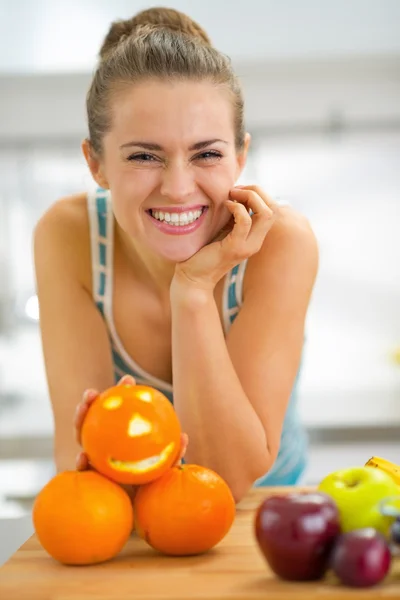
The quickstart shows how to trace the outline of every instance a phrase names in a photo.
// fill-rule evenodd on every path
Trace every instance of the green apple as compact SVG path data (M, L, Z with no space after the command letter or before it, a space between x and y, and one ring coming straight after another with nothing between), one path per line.
M345 532L360 528L371 527L379 531L384 535L388 535L390 525L394 518L382 515L379 509L379 502L389 496L399 496L400 488L389 474L373 467L363 466L357 466L335 471L327 475L319 484L318 490L327 494L334 500L339 510L341 529Z

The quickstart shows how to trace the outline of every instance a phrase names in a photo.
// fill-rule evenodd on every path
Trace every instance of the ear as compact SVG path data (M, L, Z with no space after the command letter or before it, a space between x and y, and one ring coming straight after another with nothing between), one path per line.
M243 148L240 151L237 155L237 168L236 179L240 179L239 178L246 164L248 152L251 140L251 137L249 133L246 133L245 135Z
M94 151L88 139L84 139L81 145L82 151L93 178L100 187L104 189L108 189L108 184L107 180L105 176L103 164Z

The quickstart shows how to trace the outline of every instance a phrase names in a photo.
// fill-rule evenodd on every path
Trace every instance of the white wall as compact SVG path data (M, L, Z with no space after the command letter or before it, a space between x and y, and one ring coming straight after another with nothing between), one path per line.
M338 116L352 123L400 121L400 55L399 58L362 58L342 60L338 59L289 62L267 62L263 63L238 61L236 67L243 84L246 100L246 119L250 129L325 125L327 121ZM86 73L77 74L25 76L19 75L0 76L0 143L5 139L81 137L86 133L85 108L85 94L90 82L90 75Z
M284 138L269 138L260 145L252 175L272 196L291 203L309 218L318 239L320 251L320 268L308 316L303 372L301 382L301 406L304 419L310 426L348 426L400 424L400 365L395 362L393 355L396 348L400 348L400 238L399 234L400 212L400 130L368 132L340 132L330 136L308 135Z
M236 60L306 60L316 57L323 59L394 55L400 54L400 3L396 0L248 0L169 0L163 1L117 0L28 0L0 0L0 72L11 73L88 72L93 68L100 45L112 20L131 17L138 11L151 6L165 6L184 11L201 24L209 34L215 46Z

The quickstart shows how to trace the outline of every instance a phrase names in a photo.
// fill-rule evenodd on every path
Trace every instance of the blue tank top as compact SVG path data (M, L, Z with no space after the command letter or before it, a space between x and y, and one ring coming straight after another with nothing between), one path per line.
M115 327L112 308L114 231L114 218L109 191L99 188L92 193L88 193L88 210L90 226L93 298L107 325L112 352L115 383L125 374L133 375L138 383L152 386L162 392L173 404L173 389L171 384L149 374L136 363L123 347ZM275 463L266 474L255 482L255 486L271 486L294 485L298 483L306 466L308 440L298 412L297 392L300 368L292 390L282 429L280 448ZM242 304L242 286L247 260L233 268L225 277L223 293L223 320L225 336L239 312Z

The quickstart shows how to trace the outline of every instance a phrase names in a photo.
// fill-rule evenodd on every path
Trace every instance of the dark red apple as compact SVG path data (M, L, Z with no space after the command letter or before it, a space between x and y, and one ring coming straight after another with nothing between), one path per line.
M373 528L364 528L355 530L342 534L338 539L331 554L331 566L333 571L342 583L348 586L357 587L369 587L375 585L384 579L388 572L391 564L391 553L389 545L383 535Z
M265 500L257 510L254 523L256 540L272 571L282 579L296 581L310 581L322 578L328 567L330 554L335 541L340 533L339 513L335 502L327 494L316 492L310 493L293 493L286 495L273 496Z

